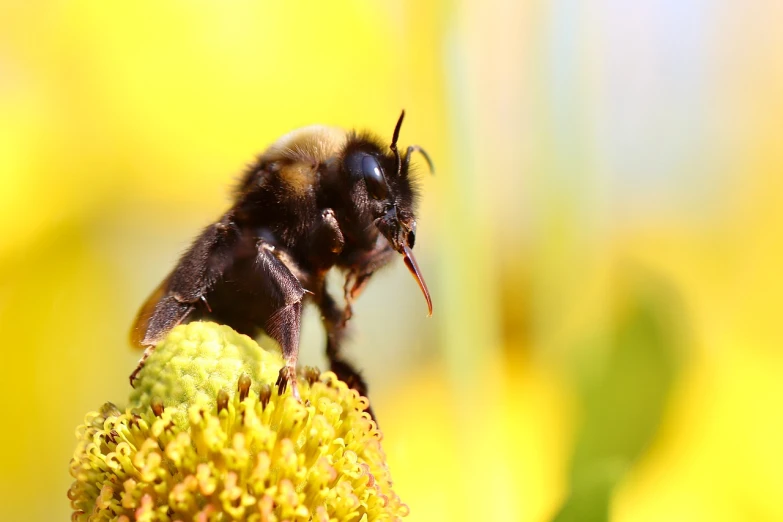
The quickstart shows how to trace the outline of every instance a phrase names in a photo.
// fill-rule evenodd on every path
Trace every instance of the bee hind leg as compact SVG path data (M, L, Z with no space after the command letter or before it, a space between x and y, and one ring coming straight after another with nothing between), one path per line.
M130 384L132 388L135 388L135 383L141 370L142 370L147 359L155 349L155 345L149 346L144 350L143 354L138 363L136 367L131 374L129 378Z

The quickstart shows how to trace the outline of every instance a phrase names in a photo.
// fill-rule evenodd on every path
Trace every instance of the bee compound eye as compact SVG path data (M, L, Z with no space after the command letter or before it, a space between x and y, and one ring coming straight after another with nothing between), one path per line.
M373 199L378 200L385 199L388 193L388 189L385 177L383 173L382 168L376 158L370 155L365 155L362 159L361 166L362 174L369 194Z

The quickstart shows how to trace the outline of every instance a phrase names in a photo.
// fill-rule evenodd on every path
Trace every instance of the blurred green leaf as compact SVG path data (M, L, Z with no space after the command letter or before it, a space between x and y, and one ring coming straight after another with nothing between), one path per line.
M612 491L654 439L666 405L668 394L677 372L679 347L682 343L683 331L679 323L679 300L666 283L648 274L634 276L624 288L619 311L608 327L608 331L598 336L597 344L582 352L590 354L605 353L607 358L598 374L586 375L585 371L578 375L584 415L571 464L571 495L555 518L559 522L573 520L608 521Z

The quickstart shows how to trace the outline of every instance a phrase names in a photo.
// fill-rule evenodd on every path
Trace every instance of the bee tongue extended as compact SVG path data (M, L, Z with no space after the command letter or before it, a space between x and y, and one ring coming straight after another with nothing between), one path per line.
M411 250L408 246L402 246L402 253L406 266L417 281L423 293L427 303L428 309L428 316L432 316L432 301L426 284L422 276L414 256Z

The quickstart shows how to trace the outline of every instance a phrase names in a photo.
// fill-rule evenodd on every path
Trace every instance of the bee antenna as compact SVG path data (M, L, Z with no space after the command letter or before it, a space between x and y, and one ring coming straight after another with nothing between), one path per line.
M408 147L406 155L405 164L406 170L409 168L411 156L413 152L419 152L425 159L429 167L431 175L435 173L435 169L432 161L428 153L421 147L417 145L412 145Z
M393 134L392 139L390 146L391 151L394 153L397 161L397 172L398 178L401 174L402 166L401 156L397 147L397 143L402 123L405 115L405 111L403 109L396 124Z

